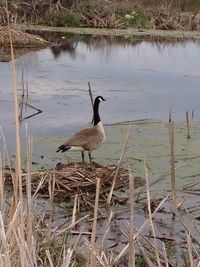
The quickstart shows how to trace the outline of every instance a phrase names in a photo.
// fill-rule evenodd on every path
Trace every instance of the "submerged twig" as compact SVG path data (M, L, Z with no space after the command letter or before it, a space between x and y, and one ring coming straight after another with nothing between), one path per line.
M171 208L173 212L178 218L180 222L183 226L184 227L187 234L189 234L192 239L193 240L199 244L200 244L199 239L198 241L195 237L190 231L184 221L180 214L175 206L171 206Z
M43 112L41 109L35 107L24 101L21 101L20 105L21 109L20 115L19 117L19 121L21 122L37 115ZM36 111L36 112L23 118L23 109L25 103L26 107L30 107L32 109Z

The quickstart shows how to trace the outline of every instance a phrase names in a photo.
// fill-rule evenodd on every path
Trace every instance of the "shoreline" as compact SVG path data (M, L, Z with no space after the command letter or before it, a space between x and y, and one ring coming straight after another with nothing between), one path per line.
M59 32L75 34L90 35L103 35L112 36L110 35L119 36L132 36L145 37L149 36L156 37L163 37L176 38L191 39L200 40L200 31L182 31L176 30L178 31L172 30L173 31L167 30L143 29L127 28L129 29L114 29L92 28L86 28L64 27L54 27L38 25L22 24L16 24L15 27L20 30L25 31L29 30L34 31L46 31Z

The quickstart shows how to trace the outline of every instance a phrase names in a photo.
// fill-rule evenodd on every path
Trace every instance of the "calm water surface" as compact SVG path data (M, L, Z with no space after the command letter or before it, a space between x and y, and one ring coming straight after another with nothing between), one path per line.
M92 115L91 105L88 90L88 81L90 81L92 89L94 95L103 95L108 101L101 104L100 111L103 122L108 124L123 121L151 118L166 121L168 116L169 99L172 98L174 118L177 121L184 121L186 109L194 113L194 119L200 120L200 43L191 41L177 42L163 42L144 40L138 41L112 38L108 40L104 37L90 39L82 37L78 40L72 40L60 39L61 45L46 48L39 51L26 54L16 60L18 94L21 99L23 85L25 90L24 99L28 98L28 103L44 112L23 121L21 127L22 135L24 136L26 125L33 136L66 136L90 123ZM12 73L11 63L0 63L0 122L7 140L9 149L13 150L14 124L12 85L11 73ZM23 107L23 117L31 115L36 111L30 107Z

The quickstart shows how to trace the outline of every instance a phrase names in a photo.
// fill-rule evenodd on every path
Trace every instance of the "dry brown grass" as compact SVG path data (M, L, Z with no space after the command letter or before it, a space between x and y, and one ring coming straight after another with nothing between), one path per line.
M30 3L27 1L11 1L9 7L10 7L9 18L12 23L22 23L37 24L53 26L76 26L82 26L98 28L116 28L137 27L153 28L167 30L200 30L200 17L200 5L199 1L193 0L177 0L173 1L169 0L152 0L118 1L120 0L102 1L98 0L92 1L66 1L62 0L58 1L53 1L37 0ZM123 19L126 14L130 15L134 12L145 17L145 23L141 23L140 18L135 24ZM1 5L0 8L0 24L6 24L6 17L5 6ZM74 19L74 24L67 25ZM122 16L118 16L120 12Z
M42 38L38 36L26 33L16 29L17 28L12 27L11 29L10 27L10 31L12 39L13 46L22 47L35 47L39 46L39 47L48 45L48 42L46 41ZM0 26L0 46L10 46L9 29L7 26Z
M111 165L103 166L96 163L84 163L79 162L75 163L63 164L58 164L56 168L51 170L41 171L31 173L31 191L35 196L38 192L42 196L47 197L51 197L51 191L49 190L54 179L54 196L57 200L62 199L72 199L77 194L81 197L83 202L87 203L87 200L90 201L95 197L96 180L97 176L101 181L102 190L101 191L101 200L102 202L106 201L107 195L110 189L110 187L115 176L117 175L118 178L115 185L115 189L123 188L127 188L128 184L129 176L128 170L122 167L117 168L115 165ZM29 173L22 173L22 186L23 192L26 192L27 184L27 179L30 175ZM12 185L12 177L11 173L7 171L4 175L5 183L8 185ZM143 184L142 180L138 176L135 179L135 189ZM113 201L115 201L116 197L113 197Z

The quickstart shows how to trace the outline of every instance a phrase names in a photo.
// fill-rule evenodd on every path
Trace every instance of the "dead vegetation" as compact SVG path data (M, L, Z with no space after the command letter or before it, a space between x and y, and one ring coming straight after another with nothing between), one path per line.
M19 1L16 3L13 1L9 3L9 18L12 23L44 24L50 26L67 26L103 28L126 28L130 27L141 28L150 28L170 30L200 30L200 5L193 0L175 1L171 1L167 0L159 1L154 0L150 1L107 1L66 1L62 0L56 1L33 0L31 1ZM5 5L0 5L0 24L7 24L7 17Z
M48 45L48 42L46 41L42 38L38 36L23 32L12 27L10 30L11 35L12 39L13 45L17 47L39 47ZM10 40L8 28L7 26L0 26L0 46L10 46Z
M165 30L199 30L200 28L200 12L195 13L191 12L181 12L166 10L164 8L152 11L152 17L150 23L151 26L156 29Z

